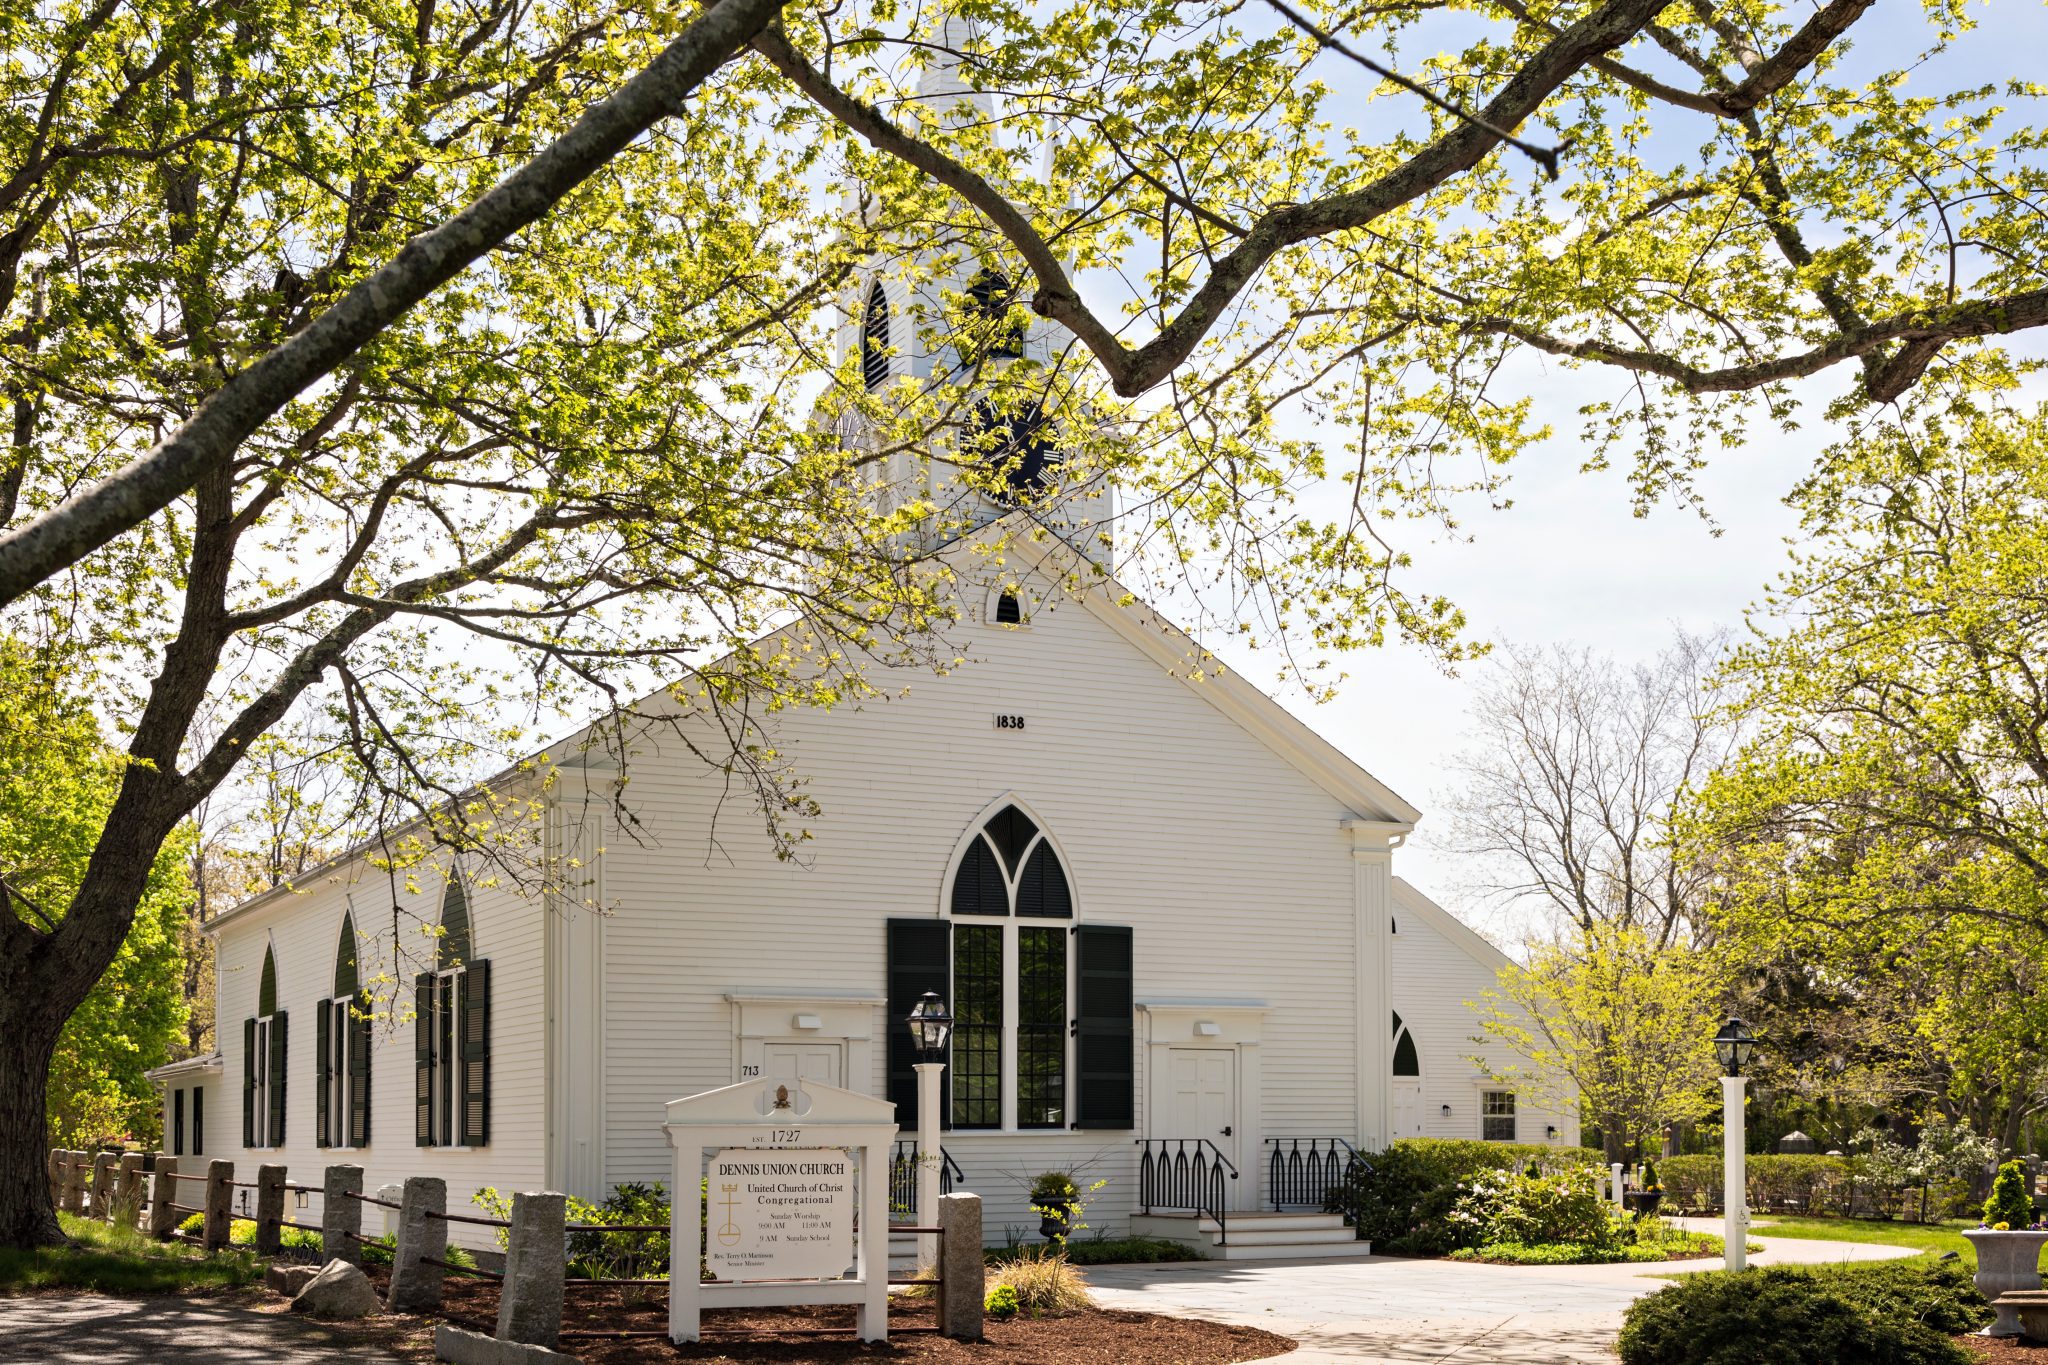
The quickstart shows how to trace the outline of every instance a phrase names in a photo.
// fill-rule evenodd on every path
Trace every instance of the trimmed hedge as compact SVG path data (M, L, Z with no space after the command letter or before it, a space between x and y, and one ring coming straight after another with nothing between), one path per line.
M1532 1164L1545 1172L1559 1172L1600 1163L1600 1153L1591 1149L1447 1139L1402 1139L1368 1158L1366 1167L1327 1193L1325 1211L1340 1213L1377 1249L1396 1254L1441 1255L1461 1245L1461 1231L1448 1216L1459 1200L1461 1185L1484 1172L1502 1170L1522 1171Z
M1973 1358L1949 1338L1987 1323L1992 1315L1959 1264L1916 1259L1825 1267L1778 1267L1734 1273L1691 1273L1629 1307L1618 1347L1624 1365L1832 1365L1851 1361L1867 1365L1969 1365Z

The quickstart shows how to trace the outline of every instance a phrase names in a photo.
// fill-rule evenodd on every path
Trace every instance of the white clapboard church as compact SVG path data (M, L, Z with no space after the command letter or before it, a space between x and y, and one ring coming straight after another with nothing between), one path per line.
M823 807L801 861L784 861L727 823L707 856L725 782L651 725L631 762L632 838L612 823L616 766L577 734L552 747L545 837L590 880L585 896L546 904L461 861L395 879L359 849L217 917L217 1054L161 1068L168 1151L288 1165L297 1181L338 1160L363 1164L371 1188L415 1174L445 1176L453 1206L475 1189L555 1189L598 1200L619 1183L665 1180L671 1166L661 1126L667 1101L754 1077L799 1077L893 1099L906 1138L917 1129L908 1010L934 990L956 1015L943 1102L944 1179L984 1196L989 1239L1037 1233L1027 1189L1036 1174L1062 1168L1098 1190L1086 1215L1091 1230L1165 1233L1235 1255L1314 1255L1356 1248L1313 1209L1331 1164L1404 1135L1576 1143L1577 1115L1542 1111L1478 1071L1470 1007L1506 959L1395 873L1397 852L1420 812L1105 576L1067 574L1074 554L1103 555L1114 490L1099 486L1063 505L1045 538L1012 534L1001 561L960 553L965 666L892 678L886 703L778 711L767 730ZM874 386L948 365L916 318L937 296L1001 297L986 278L940 280L913 294L872 274L849 300L841 348L861 347ZM935 496L1002 533L1021 515L898 455L892 495ZM364 1024L347 1003L375 980L400 980L395 1023ZM394 922L439 925L438 962L421 972L417 937L393 960ZM1014 343L1046 359L1061 339L1040 320ZM1038 450L1008 468L1027 483L1058 453ZM928 98L962 98L949 72L924 77ZM1221 1199L1228 1232L1190 1207ZM641 703L650 717L676 706L664 691Z

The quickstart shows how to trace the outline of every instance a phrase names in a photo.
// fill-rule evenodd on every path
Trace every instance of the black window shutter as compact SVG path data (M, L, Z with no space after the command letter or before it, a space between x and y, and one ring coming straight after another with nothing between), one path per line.
M195 1086L192 1090L191 1121L191 1154L198 1155L204 1153L203 1101L205 1091L202 1087Z
M487 960L469 963L459 979L458 994L460 1138L461 1145L475 1147L487 1145L489 1137L490 1085L490 1015L491 993L490 964Z
M348 1066L349 1144L353 1147L366 1147L370 1140L370 996L366 990L358 995L346 1017L346 1029Z
M950 922L937 919L891 919L887 921L887 995L886 1016L888 1097L896 1106L896 1119L900 1129L913 1131L918 1121L916 1051L906 1018L924 992L935 991L943 1001L949 1001L952 951ZM949 1110L942 1091L942 1115Z
M184 1147L185 1115L185 1091L181 1088L172 1090L173 1115L172 1155L182 1155Z
M331 1063L331 1027L332 1001L321 1001L317 1007L316 1026L316 1147L329 1147L329 1090L332 1072Z
M287 1034L288 1014L280 1010L272 1018L270 1025L269 1118L270 1146L282 1146L285 1141Z
M246 1149L257 1146L257 1132L255 1112L255 1097L258 1060L255 1055L256 1045L256 1021L253 1017L245 1020L244 1031L243 1135L242 1144Z
M416 1136L416 1146L433 1146L432 1099L434 1085L433 1068L433 1050L435 991L435 978L432 972L421 972L416 977Z
M1126 1131L1135 1128L1133 937L1130 927L1090 924L1075 928L1078 997L1076 1027L1076 1128Z

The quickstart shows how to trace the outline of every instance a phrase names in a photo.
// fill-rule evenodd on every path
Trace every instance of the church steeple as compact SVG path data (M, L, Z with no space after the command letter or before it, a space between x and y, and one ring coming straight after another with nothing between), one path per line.
M859 381L872 393L930 393L944 386L948 418L927 449L891 455L885 469L872 470L883 510L927 499L938 511L918 538L928 544L964 535L1022 508L1089 557L1107 563L1114 500L1106 479L1071 468L1060 432L1073 418L998 381L1048 376L1074 342L1070 332L1017 306L1016 285L1002 265L960 240L908 240L863 262L843 300L836 359L844 366L857 356ZM915 101L941 120L994 120L996 109L992 95L973 86L971 53L978 36L970 19L956 15L943 19L929 41L928 59L917 80ZM842 422L841 439L857 445L870 439L864 420ZM1003 480L980 479L981 488L962 476L963 464L999 470Z

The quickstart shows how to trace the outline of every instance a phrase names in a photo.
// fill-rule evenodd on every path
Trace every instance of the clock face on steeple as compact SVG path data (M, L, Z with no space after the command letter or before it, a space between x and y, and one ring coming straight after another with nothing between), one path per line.
M985 465L999 472L1003 482L996 495L1006 501L1019 502L1031 500L1056 482L1061 455L1053 439L1053 424L1036 401L1013 413L1003 415L985 402L978 406L975 424L969 435L969 447Z

